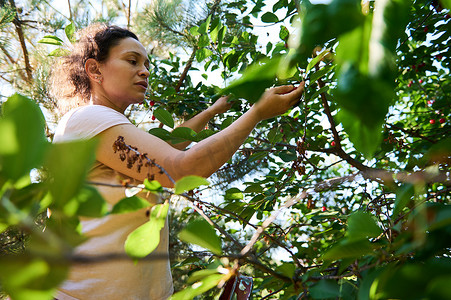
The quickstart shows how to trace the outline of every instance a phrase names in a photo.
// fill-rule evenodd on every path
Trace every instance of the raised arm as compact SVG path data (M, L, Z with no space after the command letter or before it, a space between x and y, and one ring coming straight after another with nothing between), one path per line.
M224 113L230 109L232 105L231 103L227 102L228 97L220 97L215 103L205 110L178 126L179 127L185 127L189 128L193 130L197 133L204 129L209 120L213 118L215 115ZM191 142L181 142L183 143L171 144L174 148L181 150L185 149Z
M123 136L127 144L137 148L142 153L147 153L148 157L160 165L176 180L188 175L196 175L204 177L208 177L222 166L236 151L245 140L256 125L260 121L283 113L299 100L303 91L303 83L298 89L291 86L284 86L273 88L265 92L259 101L248 111L224 130L198 143L186 151L181 151L172 147L162 140L131 125L121 125L115 126L99 134L100 142L97 154L97 159L106 165L126 175L142 181L147 177L147 170L143 169L139 172L136 167L129 169L126 163L120 160L119 155L113 152L112 145L118 136ZM166 175L159 173L157 169L153 169L155 177L163 186L173 187Z

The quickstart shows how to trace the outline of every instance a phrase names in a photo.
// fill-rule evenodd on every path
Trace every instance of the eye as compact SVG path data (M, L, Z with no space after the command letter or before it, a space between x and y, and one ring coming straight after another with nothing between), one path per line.
M133 59L131 59L129 60L130 64L135 65L137 64L137 61Z

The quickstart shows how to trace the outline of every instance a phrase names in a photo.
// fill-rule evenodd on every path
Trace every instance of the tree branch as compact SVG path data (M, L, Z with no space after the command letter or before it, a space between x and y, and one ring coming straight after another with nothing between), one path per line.
M187 63L182 73L175 89L176 92L178 93L187 75L187 74L191 67L195 57L196 52L198 49L197 45L193 47L193 50L191 55L187 62ZM221 1L222 0L216 0L214 4L213 4L209 13L208 12L208 16L213 15L218 7ZM175 31L170 28L165 23L167 29L168 29L179 34L181 34L186 38L188 37L187 36L181 33L179 33Z
M23 31L21 23L14 0L9 0L11 6L15 11L15 17L13 21L13 23L15 26L16 31L18 35L19 40L22 50L24 56L25 68L27 76L26 79L27 83L32 81L32 68L29 59L28 51L26 45Z
M187 75L187 74L191 67L194 60L197 49L198 49L197 46L195 46L191 55L187 62L187 63L180 77L176 87L175 90L178 93Z

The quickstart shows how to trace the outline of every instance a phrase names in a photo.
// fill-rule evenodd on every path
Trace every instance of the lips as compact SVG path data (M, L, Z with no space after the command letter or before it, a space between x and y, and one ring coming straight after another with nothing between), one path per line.
M149 84L145 81L140 81L135 84L142 87L145 89L147 89L148 85Z

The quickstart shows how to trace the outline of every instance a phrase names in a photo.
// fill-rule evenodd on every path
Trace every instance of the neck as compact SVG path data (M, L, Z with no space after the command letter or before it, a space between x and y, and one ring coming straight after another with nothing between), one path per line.
M114 104L108 97L104 96L100 96L93 93L91 96L90 103L90 104L95 105L102 105L113 109L123 114L126 108L127 107L120 107Z

